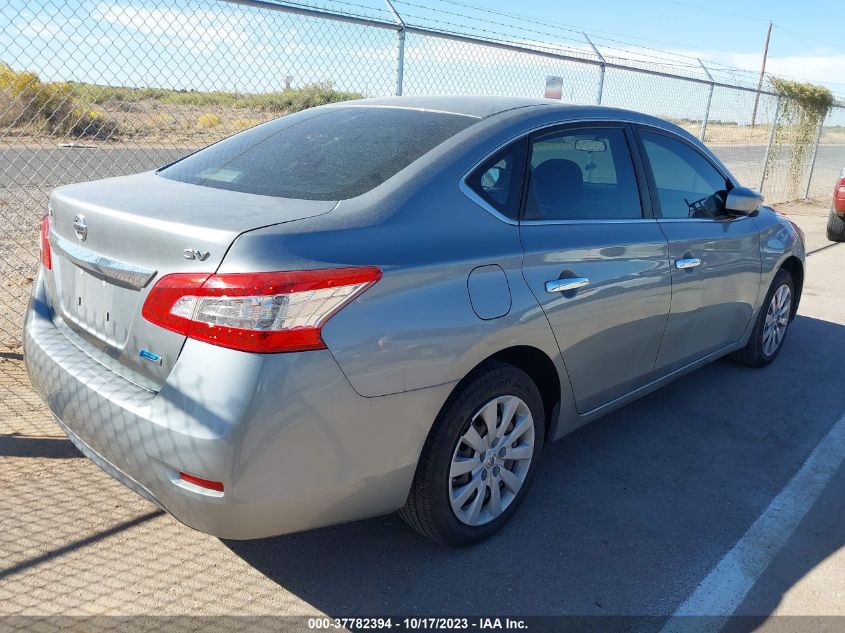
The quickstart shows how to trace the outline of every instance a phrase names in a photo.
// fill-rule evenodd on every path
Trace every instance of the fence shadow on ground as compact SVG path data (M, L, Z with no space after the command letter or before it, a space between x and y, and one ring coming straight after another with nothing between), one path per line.
M721 360L549 446L533 490L511 524L489 541L472 549L455 550L434 546L413 533L394 515L305 533L255 541L226 541L227 547L271 579L331 616L389 614L503 614L654 615L671 614L726 552L731 549L794 474L844 411L840 381L829 379L842 371L835 350L845 348L845 326L806 317L797 317L780 359L765 370L751 370ZM756 596L766 615L778 604L779 596L810 569L845 543L843 534L818 542L822 550L806 553L806 564L770 581L771 596ZM818 512L842 512L842 499L828 500L808 514L818 520ZM641 605L659 605L660 613L643 613Z

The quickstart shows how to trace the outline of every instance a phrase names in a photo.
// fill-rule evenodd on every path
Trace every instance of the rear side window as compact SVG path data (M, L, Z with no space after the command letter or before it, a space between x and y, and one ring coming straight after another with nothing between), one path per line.
M624 131L620 128L590 128L560 132L538 138L532 144L529 182L524 219L529 221L634 219L642 217L642 208L636 176Z
M283 117L228 138L161 170L159 175L176 181L234 191L278 197L317 200L342 200L360 195L374 188L444 141L476 122L476 118L459 115L395 108L340 107L306 111Z
M525 167L525 160L527 141L523 139L504 149L486 161L467 178L467 185L488 204L507 217L516 220L518 216L519 206Z

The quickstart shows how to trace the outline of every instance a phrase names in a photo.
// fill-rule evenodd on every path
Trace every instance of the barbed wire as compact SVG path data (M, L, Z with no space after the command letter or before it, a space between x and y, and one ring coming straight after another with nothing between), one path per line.
M698 56L679 51L672 51L636 43L632 40L661 43L676 47L680 44L627 35L596 29L583 29L571 24L550 20L533 18L513 12L482 6L461 0L432 0L437 3L463 8L487 16L504 17L516 22L506 22L410 0L395 0L395 4L417 9L440 17L405 11L400 14L407 25L421 27L436 25L438 30L448 34L458 35L481 34L492 41L552 52L559 52L587 59L597 59L591 49L585 45L584 34L597 46L605 59L633 66L652 64L697 78L705 77L699 64L703 62L710 72L730 77L732 81L749 88L756 87L759 76L759 71L742 68L703 56ZM365 5L345 0L331 0L327 3L275 0L275 4L332 11L351 16L370 18L377 15L389 22L394 21L391 12L387 8ZM801 81L808 81L805 77L782 73L767 72L763 78L767 80L775 76ZM522 37L518 33L542 36L556 41L537 41ZM550 26L578 36L570 37L549 31ZM440 16L469 20L472 24L460 23ZM845 82L824 81L828 85L845 87ZM351 8L339 12L336 5ZM529 27L519 23L534 25ZM837 95L838 100L845 98Z
M695 59L697 63L680 63L664 57L617 47L606 46L608 51L619 51L647 59L641 59L608 53L605 57L613 56L617 59L633 62L648 61L653 60L663 66L675 68L683 68L691 70L701 70L696 58L682 55L678 56ZM493 20L486 20L485 23L512 28L519 31L552 37L580 44L586 44L583 32L568 28L564 30L581 35L579 39L570 38L546 31L518 26ZM419 8L441 14L470 19L476 19L471 16L461 13L434 8L405 0L396 0L397 4ZM406 14L409 18L426 19L436 23L446 24L450 26L462 26L453 22L431 18L427 18L414 14ZM513 37L509 34L473 26L472 30L500 36L506 38ZM592 51L587 49L576 49L580 52L588 54ZM555 42L544 42L543 44L549 46L555 46ZM532 22L539 23L532 20L525 20Z

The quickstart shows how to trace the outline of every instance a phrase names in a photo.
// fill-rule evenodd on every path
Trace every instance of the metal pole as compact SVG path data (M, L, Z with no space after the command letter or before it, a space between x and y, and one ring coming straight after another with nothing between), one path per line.
M764 157L763 166L763 170L760 183L759 191L762 193L768 167L769 159L775 136L776 129L780 111L781 101L781 97L777 98L775 114L771 126L769 138Z
M700 135L700 140L704 143L706 131L714 90L714 83L713 78L706 66L705 66L700 58L698 61L711 83L710 82L708 97L705 111L702 123Z
M754 107L752 116L751 127L754 128L756 123L756 116L758 107L760 92L762 87L765 71L769 46L772 27L772 21L769 21L769 24L765 44L761 69L758 84Z
M402 96L403 92L404 59L404 53L405 39L406 35L404 29L397 31L397 65L396 88L396 96Z
M397 32L397 59L396 82L396 96L402 96L403 92L404 58L404 50L406 33L405 28L405 24L402 18L395 8L391 0L384 0L397 22L398 27Z
M606 64L604 57L593 43L586 33L583 34L586 40L593 50L594 54L599 58L600 63L598 91L597 94L597 104L601 105L602 101L604 81L605 80Z
M808 198L811 186L812 179L821 137L824 125L825 118L821 118L819 122L818 131L811 162L804 198Z

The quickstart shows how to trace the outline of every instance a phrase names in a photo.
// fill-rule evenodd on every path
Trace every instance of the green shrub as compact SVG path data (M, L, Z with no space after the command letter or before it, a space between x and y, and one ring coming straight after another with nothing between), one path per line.
M774 146L778 148L791 143L789 171L788 175L791 197L797 198L807 158L815 142L818 131L834 103L834 97L830 90L823 86L771 77L769 81L772 89L779 97L779 107L776 120L772 123L775 127ZM768 162L764 167L767 177L773 164L774 157L779 152L770 152Z

